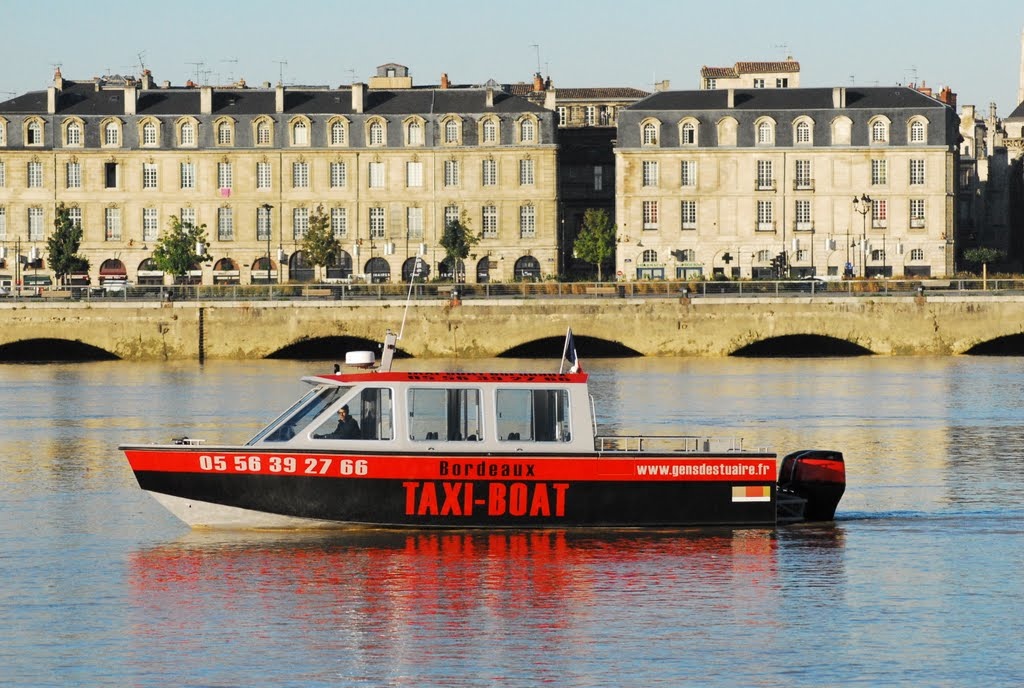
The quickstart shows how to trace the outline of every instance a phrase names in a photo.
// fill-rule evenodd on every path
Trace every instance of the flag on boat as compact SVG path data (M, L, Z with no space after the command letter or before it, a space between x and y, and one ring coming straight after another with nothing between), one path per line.
M562 362L559 373L561 373L565 363L568 363L570 373L582 372L582 368L577 355L573 335L570 327L567 332L563 353Z

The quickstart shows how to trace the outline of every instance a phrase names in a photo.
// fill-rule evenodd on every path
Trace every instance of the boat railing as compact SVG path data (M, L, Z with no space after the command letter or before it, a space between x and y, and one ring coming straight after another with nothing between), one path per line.
M595 449L600 452L645 452L712 453L744 452L743 437L722 437L675 435L670 436L630 435L597 435L595 439Z

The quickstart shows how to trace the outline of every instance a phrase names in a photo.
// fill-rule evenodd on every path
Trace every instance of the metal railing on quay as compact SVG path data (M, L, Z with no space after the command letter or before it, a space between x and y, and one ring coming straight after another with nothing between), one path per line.
M728 280L577 282L554 282L472 283L460 284L431 282L413 285L394 283L316 283L260 285L217 284L213 285L119 285L112 289L101 286L83 286L11 289L0 292L0 303L20 302L24 304L75 301L108 304L119 302L260 301L360 302L405 299L437 301L504 299L607 299L626 298L641 299L678 298L835 296L870 297L984 293L996 295L1024 294L1024 278L973 279L860 279L844 280L805 278L797 280Z

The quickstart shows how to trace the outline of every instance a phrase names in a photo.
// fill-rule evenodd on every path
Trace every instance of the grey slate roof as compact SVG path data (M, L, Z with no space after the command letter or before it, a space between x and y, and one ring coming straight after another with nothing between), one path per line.
M792 89L735 89L733 110L782 110L793 109L804 110L833 109L833 88L796 88ZM878 87L862 88L846 87L846 109L885 110L895 108L918 107L943 107L942 103L909 87ZM728 90L716 90L668 91L656 93L628 107L632 111L702 110L727 110Z

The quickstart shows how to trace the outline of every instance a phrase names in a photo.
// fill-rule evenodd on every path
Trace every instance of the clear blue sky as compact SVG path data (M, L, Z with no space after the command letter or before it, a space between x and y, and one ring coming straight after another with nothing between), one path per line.
M289 3L254 0L248 2L177 0L172 2L0 0L4 28L0 48L0 99L50 86L54 64L61 64L64 78L85 79L104 74L138 74L141 60L157 80L179 85L199 75L201 83L225 83L243 76L251 86L265 81L336 86L370 78L378 64L397 62L408 66L416 84L437 83L443 71L456 83L528 81L538 68L558 86L632 86L649 90L654 82L669 78L673 89L696 89L701 65L728 66L737 61L783 60L788 53L802 63L802 86L906 84L916 79L938 89L947 84L959 95L959 104L974 104L987 113L988 102L996 102L1003 117L1017 105L1024 0L990 0L976 5L948 0L866 3L796 0L767 4L761 0L720 0L709 2L653 0L640 5L619 0L524 2L392 0L388 3L316 0Z

